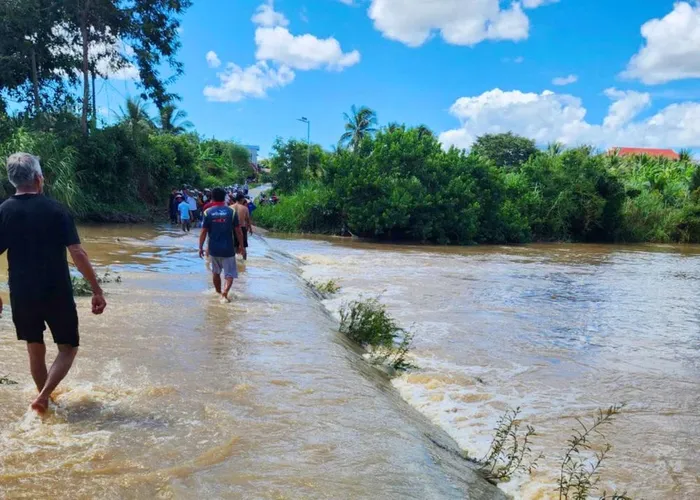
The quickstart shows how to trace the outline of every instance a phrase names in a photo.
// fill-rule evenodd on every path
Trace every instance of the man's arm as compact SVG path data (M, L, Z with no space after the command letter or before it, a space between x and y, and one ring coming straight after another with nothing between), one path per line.
M251 235L253 234L253 227L249 209L246 207L245 213L246 223L246 227L248 227L248 230Z
M204 245L206 241L208 230L206 226L203 226L200 234L199 243L199 254L200 258L203 258L204 254Z
M93 293L92 302L92 312L95 314L102 314L107 305L103 295L103 292L98 282L96 275L86 252L80 243L68 246L68 249L72 259L78 270L90 284Z
M238 244L238 253L244 256L245 256L245 249L244 245L243 234L240 226L236 225L234 229L237 238Z

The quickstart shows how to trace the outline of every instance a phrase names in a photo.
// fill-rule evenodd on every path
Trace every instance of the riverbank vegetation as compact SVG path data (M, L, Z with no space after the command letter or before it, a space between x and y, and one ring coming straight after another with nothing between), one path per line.
M567 149L556 143L541 151L532 140L510 134L487 135L477 139L470 153L452 148L446 151L429 128L391 124L375 131L376 118L371 110L362 107L350 116L339 147L329 152L314 144L307 163L307 144L295 140L275 142L269 163L280 200L277 205L260 207L255 213L256 224L277 231L354 235L384 240L406 240L446 244L519 243L538 241L623 242L700 242L700 171L688 153L683 151L680 161L643 156L627 157L597 152L591 146Z
M598 493L603 464L612 448L602 431L613 424L615 418L621 414L624 404L610 406L606 410L600 409L588 425L581 418L575 418L579 426L572 430L572 436L568 441L561 462L559 476L556 481L559 500L585 500L591 498L602 500L632 500L626 493L613 492L609 494L605 491ZM507 410L497 423L489 450L481 460L477 460L481 471L488 480L496 483L509 481L518 473L531 474L537 467L538 462L545 457L543 453L534 456L532 450L532 440L537 435L533 426L527 425L522 430L521 408Z
M168 89L183 72L183 65L178 61L180 17L190 4L189 0L150 0L139 2L116 2L105 0L87 2L53 2L40 0L1 3L0 50L4 61L0 68L0 158L21 150L41 157L48 194L65 204L80 218L98 221L133 221L147 216L154 206L164 213L170 189L188 184L198 186L231 185L251 175L248 150L231 142L203 138L195 132L184 111L177 107L179 97ZM116 110L101 110L96 102L97 89L115 74L130 74L139 95L129 98ZM15 192L7 181L4 169L0 169L0 200Z
M386 307L376 299L360 300L343 305L340 310L340 332L364 348L368 350L373 363L382 366L388 366L397 371L402 371L412 367L407 358L413 339L413 333L398 326L397 322L386 312Z
M340 291L341 288L337 281L332 279L325 281L313 280L308 283L319 293L324 297L328 297L333 295Z

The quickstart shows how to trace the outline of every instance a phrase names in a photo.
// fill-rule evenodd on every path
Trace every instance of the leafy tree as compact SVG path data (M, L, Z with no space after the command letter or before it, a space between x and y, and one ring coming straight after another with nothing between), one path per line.
M536 144L533 140L518 136L509 132L504 134L488 134L478 137L472 148L472 153L485 157L492 161L497 167L518 168L537 152Z
M307 161L308 147L307 143L291 139L285 142L281 138L277 138L272 148L272 154L269 162L272 174L275 181L275 187L282 192L291 192L306 180L312 180L322 178L325 172L324 163L326 155L319 145L311 144L308 166Z
M445 243L470 243L482 240L482 221L493 219L499 208L500 196L504 189L499 181L496 169L476 156L467 156L455 149L445 152L437 139L420 128L393 127L379 132L375 138L362 141L362 154L358 155L344 151L333 158L330 178L341 202L347 225L352 233L364 236L394 239L430 240Z
M366 106L362 106L359 110L353 105L351 109L351 116L344 112L345 126L346 132L341 136L340 145L350 146L353 151L357 151L362 140L366 137L372 136L376 131L377 121L376 113Z
M144 90L141 97L151 99L160 109L177 97L167 91L167 86L183 73L183 65L175 57L180 45L178 30L180 24L179 17L191 4L190 0L140 0L136 2L127 2L120 0L65 0L66 16L66 29L72 36L72 43L80 46L80 70L82 74L82 108L81 125L84 136L89 132L87 120L90 100L90 77L95 78L97 61L105 58L111 67L119 67L133 62L138 67L140 78L137 84ZM165 78L161 74L163 63L168 63L174 74ZM120 40L130 47L128 51L122 52L114 49ZM100 53L95 52L97 47L103 48Z
M179 37L180 17L191 5L191 0L140 0L133 3L128 12L130 16L125 38L134 51L134 58L139 69L139 84L143 90L142 98L152 100L159 110L174 100L178 97L167 90L167 86L173 83L184 71L184 66L176 57L177 53L181 46ZM166 78L161 74L165 62L174 73Z
M0 0L0 82L0 93L4 92L14 99L25 103L30 114L34 116L62 107L68 100L70 86L75 83L75 75L71 70L76 64L75 58L59 50L66 42L55 28L65 17L64 4L50 0Z
M187 114L184 110L178 109L174 104L170 103L163 106L159 111L159 113L156 119L159 127L163 132L177 135L178 134L184 133L193 128L193 124L187 120Z

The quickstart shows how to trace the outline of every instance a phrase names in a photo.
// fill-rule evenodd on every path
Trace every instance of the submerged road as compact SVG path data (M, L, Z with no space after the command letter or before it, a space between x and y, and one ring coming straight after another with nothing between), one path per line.
M184 235L168 228L112 226L80 229L88 251L101 269L109 268L121 275L122 283L106 284L110 307L102 317L90 316L88 299L78 299L83 343L76 367L56 396L56 406L44 422L26 409L33 394L23 345L15 340L9 313L0 318L0 375L8 375L20 384L0 386L0 498L283 498L502 499L503 494L480 478L458 454L452 441L401 400L389 381L365 363L358 351L336 332L338 327L300 277L297 261L257 237L252 240L249 261L234 289L239 298L232 304L222 306L209 288L209 276L196 254L196 234Z

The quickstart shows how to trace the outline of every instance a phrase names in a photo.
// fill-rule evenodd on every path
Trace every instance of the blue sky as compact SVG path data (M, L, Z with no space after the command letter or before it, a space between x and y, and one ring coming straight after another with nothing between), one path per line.
M426 124L446 143L466 148L479 133L513 130L546 143L556 139L568 144L591 143L601 147L617 145L700 147L700 94L695 81L700 74L700 6L671 0L525 0L521 3L477 0L278 0L273 4L261 1L196 0L183 19L181 60L185 63L185 75L173 86L196 129L205 135L259 145L265 156L276 136L305 138L307 128L295 119L305 115L312 121L312 140L330 148L344 131L342 113L355 104L374 108L382 125L394 121L413 125ZM100 94L101 106L117 109L122 95L134 92L129 81L112 79ZM574 75L576 81L567 85L553 85L553 79Z

